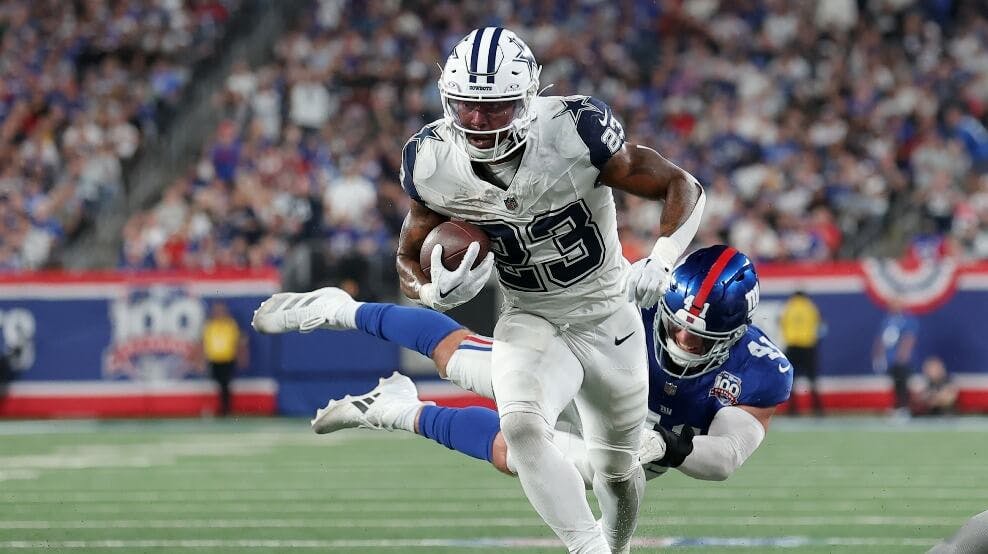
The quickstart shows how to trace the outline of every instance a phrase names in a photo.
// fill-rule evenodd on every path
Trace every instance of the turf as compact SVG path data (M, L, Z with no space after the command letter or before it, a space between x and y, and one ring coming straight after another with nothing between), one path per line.
M0 422L0 551L145 552L273 552L293 550L332 552L431 552L522 553L563 551L525 500L517 481L425 440L407 435L357 431L327 436L312 436L305 421L244 419L227 421L89 422ZM725 552L874 553L923 552L970 516L988 507L988 442L984 439L987 420L898 424L883 420L824 420L820 423L779 420L754 458L726 483L698 482L674 472L650 482L637 536L641 552Z

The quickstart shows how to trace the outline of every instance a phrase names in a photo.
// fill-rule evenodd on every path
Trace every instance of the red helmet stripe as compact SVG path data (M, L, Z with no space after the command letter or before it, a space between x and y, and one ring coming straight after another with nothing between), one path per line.
M704 279L698 292L693 300L692 306L689 307L689 312L695 315L700 314L710 292L719 279L721 274L726 266L738 251L732 247L727 247L719 256L712 266L710 271Z

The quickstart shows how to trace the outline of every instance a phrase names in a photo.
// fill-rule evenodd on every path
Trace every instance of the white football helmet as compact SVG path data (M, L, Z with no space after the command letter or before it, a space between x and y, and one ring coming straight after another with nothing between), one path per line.
M446 121L452 130L457 144L472 161L491 162L503 159L523 146L528 136L528 130L535 118L532 102L538 92L541 69L528 46L511 31L498 27L489 27L474 30L455 46L447 59L438 83ZM476 130L466 127L459 117L462 102L500 103L513 102L513 116L507 124L493 129ZM475 147L467 139L468 132L471 136L488 135L493 136L493 146L486 148Z

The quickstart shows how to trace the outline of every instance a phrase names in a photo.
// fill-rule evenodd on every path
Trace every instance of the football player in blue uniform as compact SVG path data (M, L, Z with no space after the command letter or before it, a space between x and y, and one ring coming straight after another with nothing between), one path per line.
M649 413L639 457L648 478L655 478L671 467L697 479L724 480L743 464L760 445L777 406L788 399L792 383L792 367L780 350L750 319L759 301L758 277L750 258L730 246L718 245L695 251L674 269L669 290L655 307L641 312L650 351ZM279 293L263 304L255 314L255 322L271 313L270 304L303 306L285 313L284 317L321 322L313 328L357 329L431 356L442 377L483 396L493 398L490 374L492 339L476 335L443 314L421 308L356 302L340 289L329 288L306 293ZM497 412L483 407L443 408L420 402L413 381L396 372L368 394L331 401L311 422L317 434L356 427L414 432L468 455L489 462L505 473L513 474L513 464L500 430ZM575 465L588 485L593 476L574 410L568 408L559 419L553 441Z
M646 334L653 357L650 361L649 420L666 445L664 458L655 463L646 463L646 475L661 474L667 467L677 467L686 474L701 479L724 480L751 455L762 440L777 406L789 398L793 377L792 367L779 348L759 329L751 324L751 315L759 302L759 287L755 269L748 257L733 248L721 245L698 250L676 268L670 288L656 308L642 311L644 325L655 332Z

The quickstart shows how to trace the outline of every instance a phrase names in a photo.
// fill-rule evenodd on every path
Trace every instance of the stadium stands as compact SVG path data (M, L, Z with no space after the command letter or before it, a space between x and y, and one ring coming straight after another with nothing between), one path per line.
M363 3L314 0L296 26L279 40L270 63L255 67L236 63L214 105L226 116L183 177L168 185L158 206L131 214L124 231L119 264L127 268L303 267L313 282L384 282L407 200L396 182L403 140L440 114L435 64L472 26L498 24L518 30L538 53L549 94L595 94L619 112L629 136L656 149L698 176L711 194L699 243L730 242L762 261L818 261L914 251L988 258L988 131L984 128L988 98L988 23L975 2L671 2L523 2L486 4ZM4 78L0 83L1 212L5 230L0 252L0 269L38 268L98 212L102 201L127 189L121 168L149 137L160 132L194 62L207 58L236 0L190 2L98 2L81 4L80 11L51 9L53 2L8 2L2 6ZM623 195L619 197L625 254L635 260L655 233L658 206Z
M972 2L917 4L910 2L868 3L864 10L854 2L714 2L688 3L516 2L500 5L495 12L449 4L431 11L414 2L373 4L314 2L309 16L277 45L275 62L259 67L237 66L217 104L229 115L187 176L169 187L158 207L134 215L125 235L123 265L130 267L252 266L283 263L294 243L315 244L318 265L344 272L326 279L359 277L367 263L387 263L407 202L396 184L402 140L439 115L435 62L474 25L495 24L511 27L527 38L544 66L543 81L552 94L590 93L605 99L621 114L628 134L686 167L707 185L710 197L700 242L730 242L761 260L817 261L900 252L909 242L892 220L930 220L932 234L948 240L955 251L980 259L988 254L988 180L984 175L988 134L983 125L988 97L988 23ZM658 207L624 195L620 200L626 256L635 260L654 234Z
M0 271L30 270L46 266L52 253L94 219L108 199L124 192L123 167L149 138L166 131L170 112L186 87L190 66L209 56L231 10L235 10L240 0L199 0L188 2L122 0L69 3L56 0L33 1L13 0L0 5L0 167L0 218L3 231L0 241Z

